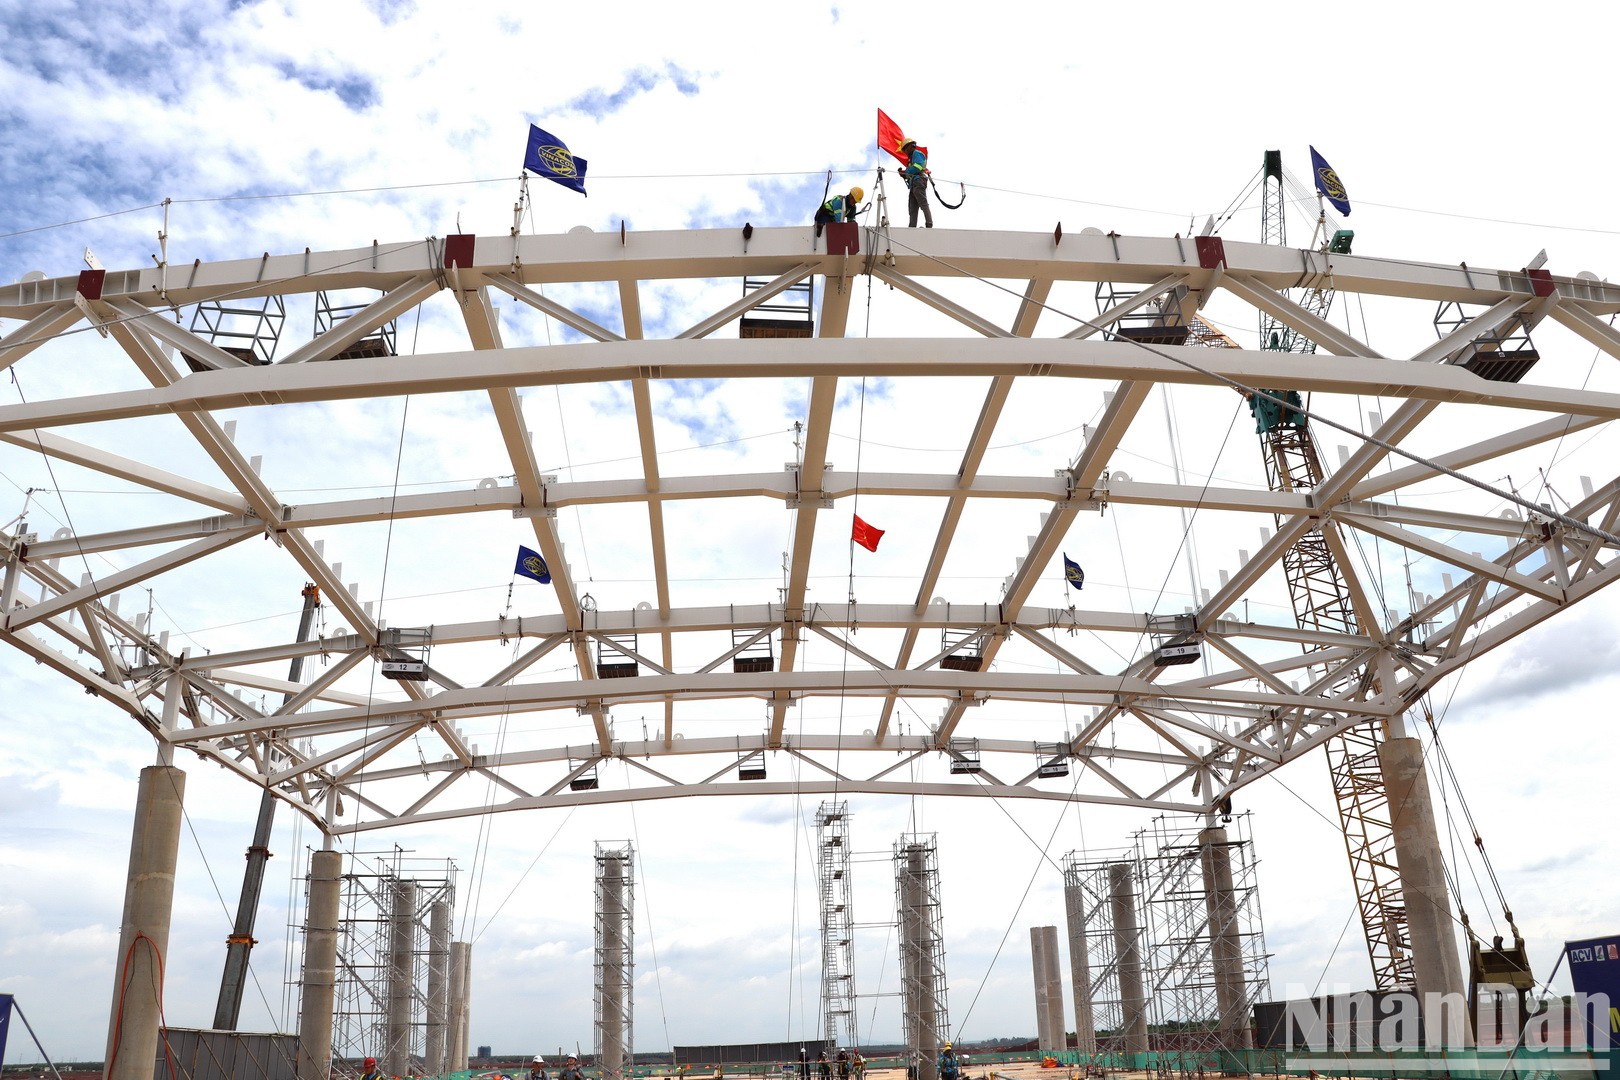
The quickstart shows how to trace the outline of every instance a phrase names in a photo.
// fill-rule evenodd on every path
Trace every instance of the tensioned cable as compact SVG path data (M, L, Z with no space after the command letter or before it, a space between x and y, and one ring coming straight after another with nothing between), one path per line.
M1462 481L1537 514L1551 518L1571 528L1600 538L1620 548L1620 536L1548 508L1538 506L1514 493L1503 490L1370 434L1364 434L1342 423L1295 405L1267 391L1252 387L1183 358L1165 352L1145 342L1124 338L1129 345L1228 387L1247 397L1257 397L1427 468ZM1023 294L936 256L925 253L897 241L899 247L964 276L1023 300ZM1049 303L1031 300L1043 309L1099 332L1106 333L1106 326L1069 312Z

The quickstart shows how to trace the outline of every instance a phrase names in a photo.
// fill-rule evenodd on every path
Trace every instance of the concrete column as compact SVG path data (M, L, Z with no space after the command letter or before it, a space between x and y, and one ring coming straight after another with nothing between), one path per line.
M1455 934L1455 922L1444 873L1443 857L1420 740L1406 736L1385 740L1378 748L1379 762L1389 804L1417 990L1423 1007L1426 1041L1431 1045L1461 1046L1467 1043L1466 1006L1446 1008L1444 1022L1436 1007L1441 999L1429 995L1454 995L1463 1000L1464 986Z
M1084 889L1080 884L1065 884L1065 900L1071 964L1071 975L1077 1052L1085 1059L1096 1054L1097 1048L1090 990L1089 950L1085 931L1086 901Z
M444 1074L447 1055L447 1026L450 983L449 943L451 918L450 905L445 899L433 903L430 909L425 1066L428 1076L438 1076Z
M453 942L450 947L450 998L447 1036L451 1047L445 1067L450 1073L467 1069L469 1041L470 959L471 944L466 942Z
M1046 1053L1055 1053L1067 1049L1066 1029L1057 930L1056 926L1032 927L1030 931L1035 983L1039 1048Z
M1211 955L1218 1010L1218 1027L1222 1048L1243 1049L1252 1048L1252 1029L1247 1012L1247 986L1236 898L1226 829L1211 826L1201 831L1198 838L1211 944Z
M413 994L415 977L416 885L413 881L395 880L392 909L388 916L389 943L386 988L385 1043L378 1062L385 1075L403 1077L409 1075Z
M341 891L342 853L334 849L312 852L310 865L299 1025L300 1047L296 1068L298 1080L325 1080L329 1077L333 1026L337 944Z
M1117 862L1109 865L1108 870L1117 972L1122 1006L1122 1031L1125 1053L1148 1053L1148 1020L1145 993L1141 933L1138 917L1135 886L1130 862Z
M138 787L117 958L106 1054L105 1080L150 1080L154 1077L162 1006L163 968L166 963L186 774L169 764L143 768Z
M623 938L626 921L626 862L621 855L607 853L602 856L600 963L598 978L601 1054L598 1062L603 1080L619 1080L624 1075L628 1004L626 1000L625 958L629 943Z
M1030 927L1032 965L1035 994L1035 1007L1037 1023L1037 1048L1043 1052L1049 1051L1053 1043L1050 1025L1050 1011L1048 1003L1048 992L1046 946L1042 927Z
M908 1047L916 1054L916 1080L937 1080L941 1037L931 958L933 954L932 926L928 911L927 864L927 847L921 844L912 844L905 849L901 893L902 904L901 921L903 968L902 975L910 989L909 1000L903 999L910 1013L906 1034Z

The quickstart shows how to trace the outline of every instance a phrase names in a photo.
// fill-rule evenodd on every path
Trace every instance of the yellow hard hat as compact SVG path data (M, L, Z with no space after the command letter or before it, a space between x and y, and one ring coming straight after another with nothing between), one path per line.
M917 145L915 139L909 137L904 139L900 145L900 149L903 149L907 146L913 146Z
M952 1044L948 1041L943 1044L943 1050L952 1050Z
M857 203L864 199L865 192L861 187L855 186L850 189L849 196Z

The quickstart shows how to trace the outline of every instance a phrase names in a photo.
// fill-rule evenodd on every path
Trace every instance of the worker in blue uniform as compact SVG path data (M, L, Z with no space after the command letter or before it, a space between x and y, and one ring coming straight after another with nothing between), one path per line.
M910 192L908 207L909 227L916 227L920 209L928 229L933 227L932 215L927 193L930 176L926 154L913 139L908 138L901 144L900 151L907 159L907 163L900 172Z

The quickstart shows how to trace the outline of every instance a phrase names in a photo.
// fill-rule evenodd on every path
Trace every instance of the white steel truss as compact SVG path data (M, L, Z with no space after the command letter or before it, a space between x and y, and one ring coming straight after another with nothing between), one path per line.
M125 712L161 742L219 762L338 834L506 810L706 794L929 793L1083 801L1208 814L1256 779L1361 724L1399 719L1429 688L1615 581L1620 490L1611 443L1606 472L1554 476L1559 510L1506 506L1442 473L1454 468L1492 479L1548 460L1560 440L1609 438L1620 395L1612 363L1582 384L1591 349L1620 360L1620 286L1535 270L1484 270L1194 238L866 229L856 257L817 250L807 228L457 238L196 264L187 271L98 271L0 286L0 364L31 389L25 402L0 405L0 463L93 479L121 497L78 496L71 524L0 512L0 639ZM1163 426L1142 413L1155 388L1211 413L1238 407L1229 382L1309 393L1312 413L1358 430L1311 491L1271 492L1252 460L1183 484L1119 467L1162 456ZM736 471L714 455L674 459L667 394L718 385L747 379L795 401L803 431L785 469ZM1180 511L1255 535L1213 590L1147 598L1096 584L1063 603L1060 553L1094 528L1121 529L1144 577L1162 580L1178 549L1158 542ZM345 468L385 407L426 399L484 418L478 445L437 445L431 425L398 424L402 479L385 492L337 490L320 465L264 467L233 438L235 423L264 423L299 450L330 449ZM1166 296L1230 328L1262 311L1317 344L1317 355L1136 343L1072 314L1100 281L1138 290L1098 318L1117 320ZM531 433L536 390L614 394L626 439L622 460L563 478L544 465ZM713 510L788 533L777 588L682 578L686 515ZM288 313L349 290L372 297L306 341L284 340L275 359L184 329L194 306L273 296ZM848 548L848 509L861 497L927 534L915 560L845 600L825 567ZM1347 539L1335 557L1357 606L1354 633L1300 626L1288 605L1283 560L1311 532ZM502 529L496 562L522 544L541 554L553 579L515 612L454 602L449 582L488 553L466 537ZM886 395L951 450L950 466L849 448L853 397L864 385ZM1387 356L1286 298L1302 282L1377 301L1423 333L1386 332ZM773 295L818 276L815 338L722 339L718 333ZM1487 382L1461 362L1504 325L1534 326L1541 362L1522 382ZM1005 449L1027 438L1031 403L1051 396L1099 402L1075 450ZM398 356L379 329L403 319L452 317L465 344ZM1154 634L1173 616L1202 653L1198 665L1158 665ZM309 642L293 639L293 603L308 582L320 589L325 625ZM595 575L569 564L586 522L636 542L589 552ZM847 336L860 295L893 311L899 330ZM352 588L342 569L387 550L387 594ZM1434 339L1434 305L1469 305L1482 313ZM1378 569L1407 563L1435 569L1416 589ZM966 394L978 405L959 429L944 417ZM595 581L645 581L645 602ZM559 344L535 345L543 319L562 324ZM949 748L966 738L977 748L972 771ZM1390 405L1371 418L1356 403L1381 396ZM231 627L198 647L195 626ZM283 677L301 655L308 683ZM421 678L378 679L384 664Z

